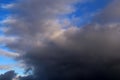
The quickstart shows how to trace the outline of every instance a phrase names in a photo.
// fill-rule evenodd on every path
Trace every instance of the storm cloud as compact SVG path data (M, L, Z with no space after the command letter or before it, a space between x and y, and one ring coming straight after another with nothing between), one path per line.
M19 55L18 60L22 60L22 61L26 66L26 72L30 74L27 76L20 76L19 79L22 80L120 80L119 73L120 75L120 25L119 20L120 15L119 13L120 5L119 7L120 1L118 0L113 0L100 14L96 15L94 20L91 23L81 27L76 25L72 24L69 20L64 22L64 20L68 19L67 17L61 18L63 16L70 14L75 11L76 11L76 9L74 5L79 2L79 3L83 3L85 1L79 0L43 0L25 0L27 1L21 0L15 7L15 8L11 10L16 14L9 19L13 21L14 22L10 23L6 22L5 24L12 27L7 30L5 34L8 36L13 35L17 36L17 41L13 42L7 44L7 46L19 52L20 53L21 51L20 57ZM63 23L59 22L63 21Z

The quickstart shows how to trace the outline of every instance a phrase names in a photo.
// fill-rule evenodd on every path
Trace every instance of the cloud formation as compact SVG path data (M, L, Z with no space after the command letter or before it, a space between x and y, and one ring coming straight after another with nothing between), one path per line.
M50 38L58 32L58 35L60 31L61 33L62 28L67 26L65 25L60 24L59 16L66 15L71 13L75 11L75 9L73 5L78 2L83 2L80 0L51 0L53 1L45 0L37 0L33 1L31 0L28 0L24 1L20 1L18 5L17 4L13 10L15 12L20 12L13 16L13 17L3 21L5 24L6 25L13 26L8 30L7 30L6 34L10 35L11 34L16 35L21 38L20 39L19 41L22 42L19 44L19 49L21 48L21 50L28 50L27 47L29 47L29 49L36 46L36 45L40 46L43 45L43 41L48 39L49 38ZM15 43L13 44L16 45L19 43L19 42ZM12 46L14 47L12 42L11 48ZM42 40L42 44L41 42ZM24 44L24 48L23 46ZM35 38L32 38L33 37ZM17 49L17 46L16 47ZM21 44L21 46L20 45Z
M117 13L119 13L120 5L119 7L120 1L118 0L114 0L104 9L102 13L101 13L95 17L95 22L93 19L93 22L82 27L78 27L78 26L71 24L68 28L68 23L72 23L69 20L66 24L64 21L67 17L60 19L62 15L63 16L70 14L76 10L76 9L73 5L79 2L82 2L82 0L74 0L76 1L70 0L36 0L27 0L25 1L23 0L19 2L19 4L12 10L17 14L11 18L15 20L15 21L11 23L7 23L5 24L10 26L12 27L7 30L6 35L14 35L20 38L15 42L13 42L6 44L12 49L14 49L19 52L24 52L20 54L19 60L22 60L25 65L27 66L26 71L31 75L25 76L20 76L19 79L22 80L120 80L119 73L120 75L120 53L120 27L119 20L120 14ZM60 23L61 19L62 20L65 23Z
M11 58L14 58L19 57L19 54L14 52L7 51L2 49L0 49L0 55Z
M11 69L11 66L9 65L0 65L0 70L7 70Z
M119 24L120 18L120 4L119 6L120 2L119 0L112 0L112 4L111 2L101 13L97 18L96 20L95 18L96 22L97 20L98 22L104 24L102 23L106 24L109 23L113 23L118 22Z
M17 74L13 71L9 71L5 73L0 75L0 80L13 80L13 79L16 75Z

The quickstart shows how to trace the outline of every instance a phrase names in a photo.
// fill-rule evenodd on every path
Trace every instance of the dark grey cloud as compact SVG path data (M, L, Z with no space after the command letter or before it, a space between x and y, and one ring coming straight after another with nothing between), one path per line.
M5 73L0 75L0 80L13 80L13 79L16 75L16 73L15 72L11 70L12 71L9 71Z
M27 76L23 76L25 77L19 76L18 79L21 80L35 80L35 78L31 75Z
M64 33L67 39L64 45L61 46L53 42L48 42L48 44L46 47L38 48L34 49L26 54L22 57L25 61L25 64L30 67L32 71L33 69L33 75L35 79L32 80L35 80L39 79L46 80L90 80L119 80L120 78L118 74L120 73L119 70L119 60L120 58L119 53L120 51L119 46L120 48L119 40L120 38L117 34L119 26L114 27L114 31L110 26L102 27L100 26L98 30L96 30L96 27L89 28L91 27L89 26L83 28L82 27L83 31L77 31L73 34L68 33ZM115 41L118 40L118 42Z
M63 28L69 25L65 23L63 24L59 23L59 18L57 17L64 15L69 14L75 11L76 10L73 5L77 2L82 1L80 0L75 0L77 1L69 0L50 0L52 1L46 0L28 0L24 1L21 1L20 4L16 5L16 8L13 9L13 11L19 11L19 13L16 13L15 17L14 17L10 19L15 21L11 23L7 23L5 24L11 26L11 28L5 34L14 35L20 38L15 43L9 44L8 45L9 47L18 51L23 52L19 58L26 66L26 72L30 74L31 75L25 76L20 76L19 79L22 80L120 80L119 73L120 75L120 33L119 14L119 4L120 4L119 0L114 0L104 9L102 13L96 16L97 20L92 23L87 25L83 27L79 27L75 25L70 24L68 28ZM68 23L72 23L69 20Z

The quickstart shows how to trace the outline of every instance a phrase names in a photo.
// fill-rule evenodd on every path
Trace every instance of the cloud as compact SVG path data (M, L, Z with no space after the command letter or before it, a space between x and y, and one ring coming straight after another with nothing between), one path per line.
M0 50L0 55L1 55L11 58L15 58L19 56L19 54L14 52L8 51L1 49Z
M100 23L106 23L104 24L109 23L119 22L120 20L120 4L119 6L120 2L119 0L111 0L111 2L101 13L95 20Z
M11 4L13 3L9 4L0 4L0 8L7 9L9 9L15 6L15 4Z
M24 76L19 76L18 79L21 80L34 80L33 76L31 75L27 76L22 77Z
M11 11L16 12L20 12L16 14L9 17L2 21L2 24L4 24L4 26L12 26L5 32L7 36L8 35L18 35L16 36L21 38L16 42L11 43L8 45L14 48L19 49L16 47L20 47L18 48L24 51L27 50L28 50L34 47L44 45L43 41L50 39L53 36L51 35L55 35L58 31L62 32L63 31L62 28L66 26L67 26L67 24L65 25L60 24L59 16L66 15L71 13L75 11L75 7L73 5L78 2L84 2L81 0L51 0L53 1L45 0L34 0L36 1L28 0L24 1L19 1L19 5L18 3ZM21 42L20 43L20 44L17 43ZM18 45L20 46L15 46ZM33 37L34 35L34 39Z
M14 50L24 52L20 54L19 60L22 60L23 62L26 66L26 72L30 73L30 75L26 76L20 76L19 79L22 80L28 80L26 79L33 80L119 80L120 78L119 76L120 72L120 62L119 64L120 58L120 54L119 56L120 50L120 34L119 29L120 31L120 25L118 20L120 15L118 14L119 10L119 4L120 4L119 0L114 0L105 8L101 14L97 15L95 21L82 27L79 27L73 24L72 25L70 20L66 23L60 23L61 19L60 17L69 14L73 13L76 9L73 5L77 3L82 0L74 0L76 1L70 0L36 0L28 0L24 1L20 1L18 5L12 10L15 12L19 12L12 18L15 18L15 22L10 23L6 22L5 24L10 26L11 27L6 33L6 35L14 35L18 37L17 42L13 42L6 45L12 49L16 49ZM67 17L65 17L63 20L67 19ZM113 12L110 11L113 10Z
M33 76L36 78L32 80L37 80L35 79L51 80L91 80L89 79L96 80L100 80L98 79L107 80L111 79L114 80L119 80L119 76L116 75L119 74L119 57L120 59L119 52L120 52L119 49L120 43L119 45L120 37L116 36L119 35L119 34L117 30L119 29L119 26L114 26L114 28L109 27L108 25L105 27L101 27L101 25L98 26L92 25L92 27L89 26L89 27L82 28L82 31L76 31L73 33L71 33L71 30L64 33L66 39L64 43L65 44L60 45L53 42L47 43L48 45L44 47L41 48L41 47L36 48L30 51L23 56L22 59L24 59L27 66L28 65L33 71ZM96 27L99 27L97 30ZM62 40L63 42L62 38L60 41Z
M0 24L11 24L16 22L16 21L12 16L8 16L8 17L0 21Z
M16 42L17 38L16 37L4 36L0 36L0 44L8 44L14 42Z
M13 71L9 71L4 74L1 74L0 76L0 80L13 80L13 79L16 75L17 74Z
M0 65L0 70L10 70L11 68L11 66L9 65Z

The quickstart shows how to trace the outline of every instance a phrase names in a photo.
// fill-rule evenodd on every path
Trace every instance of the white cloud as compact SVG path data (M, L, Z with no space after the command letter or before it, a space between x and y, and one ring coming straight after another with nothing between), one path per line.
M4 36L0 36L0 44L7 44L12 43L17 41L17 38L16 37Z
M0 7L4 9L9 9L15 6L15 4L13 3L9 4L1 4Z
M11 16L9 16L4 19L0 21L0 24L12 24L16 22L16 20Z
M15 58L19 56L19 54L11 51L12 52L8 51L4 50L5 49L0 49L0 55L10 58Z

